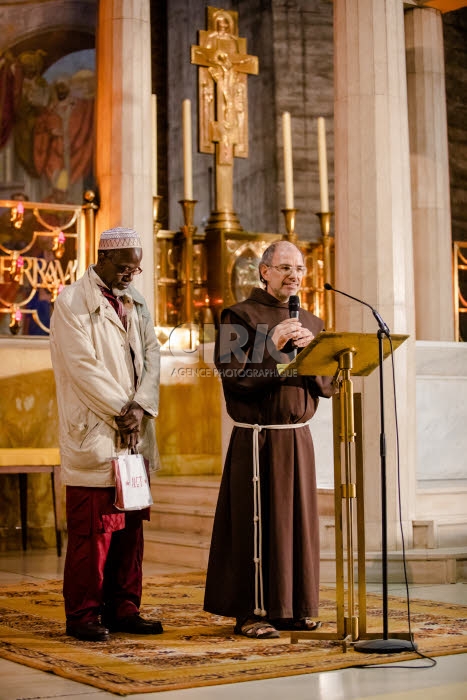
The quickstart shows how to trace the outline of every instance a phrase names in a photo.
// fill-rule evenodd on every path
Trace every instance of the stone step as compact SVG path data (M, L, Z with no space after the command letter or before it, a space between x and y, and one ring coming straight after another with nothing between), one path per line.
M208 561L210 542L210 537L199 534L191 534L178 532L162 531L151 531L146 529L144 538L145 542L144 549L144 559L149 562L164 564L168 562L172 565L179 565L196 570L206 570Z
M180 476L164 476L156 475L152 480L152 490L154 501L151 511L151 520L145 527L145 559L155 563L187 566L203 570L207 565L212 528L220 481L220 476L199 476L195 478ZM327 490L319 490L319 499L323 546L327 546L327 539L324 535L327 531L325 526L333 509L333 494Z
M151 522L145 526L145 560L157 563L185 567L197 570L205 570L207 566L214 513L219 489L220 477L214 476L179 477L155 476L152 481L154 504L151 509ZM450 583L467 580L467 547L435 548L422 548L418 542L418 547L406 551L406 559L410 583ZM320 520L321 557L321 582L326 583L335 581L334 528L334 503L332 490L318 489ZM382 576L381 552L366 552L366 578L369 583L380 583ZM402 551L390 551L388 555L388 581L392 583L404 582ZM424 521L419 523L421 533L426 525ZM357 551L354 555L355 568L357 561Z
M466 540L465 534L467 530L467 516L457 516L452 517L446 516L436 518L436 520L425 519L423 520L419 519L412 521L414 547L431 549L435 548L462 547Z
M209 537L211 536L215 509L209 506L181 505L163 502L157 502L151 508L151 520L145 528L150 531L166 531L199 534Z
M151 486L154 502L158 504L164 503L168 503L187 506L208 506L215 508L217 500L220 482L220 476L198 476L194 477L162 476L155 475L151 480Z
M413 584L442 584L462 582L467 582L467 547L449 547L451 548L423 549L407 549L405 555L408 583ZM365 554L365 574L367 583L382 583L382 552L368 551ZM399 551L389 551L387 555L387 579L389 583L404 583L403 552ZM331 551L321 550L320 578L323 583L335 581L335 553ZM354 554L355 581L357 579L357 550ZM347 558L344 554L344 569L347 570Z
M169 562L171 566L180 566L188 569L205 571L207 567L209 552L210 538L206 536L173 532L145 532L145 560L162 564ZM406 556L408 584L441 584L467 582L467 550L463 548L442 548L434 550L407 550ZM382 569L381 552L366 552L366 583L382 583ZM404 583L404 576L402 552L388 552L388 583ZM322 551L320 565L320 579L323 584L335 583L336 577L334 552ZM358 582L356 556L355 552L354 562L355 566L355 581ZM344 567L347 571L347 560L344 556Z

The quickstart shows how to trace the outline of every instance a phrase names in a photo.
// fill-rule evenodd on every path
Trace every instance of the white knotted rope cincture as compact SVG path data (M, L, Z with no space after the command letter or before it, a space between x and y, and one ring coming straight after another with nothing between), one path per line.
M264 596L262 562L262 530L261 507L260 471L259 448L259 432L266 429L280 430L301 428L309 425L311 419L304 423L299 423L272 425L263 425L234 422L235 427L248 428L253 430L253 490L254 512L253 516L254 546L255 584L255 605L254 614L265 617L267 613L264 606Z

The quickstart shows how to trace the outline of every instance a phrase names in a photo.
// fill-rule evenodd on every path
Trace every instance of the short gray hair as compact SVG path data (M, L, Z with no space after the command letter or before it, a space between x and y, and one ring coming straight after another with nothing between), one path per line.
M280 240L273 243L268 246L264 251L258 265L258 271L261 265L271 266L272 261L274 254L279 246L285 243L289 244L295 248L299 251L302 257L303 262L305 261L303 253L297 246L289 241ZM260 270L259 272L260 282L266 286L266 281L262 278Z

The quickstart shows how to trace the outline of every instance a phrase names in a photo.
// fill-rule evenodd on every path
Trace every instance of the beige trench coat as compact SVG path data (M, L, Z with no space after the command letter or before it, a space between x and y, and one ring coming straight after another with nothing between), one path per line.
M63 483L74 486L101 487L112 486L114 482L110 459L122 451L118 444L118 431L114 418L128 401L135 400L145 411L141 427L138 451L149 460L151 471L159 467L159 458L155 436L154 417L158 416L160 369L160 347L154 331L154 325L143 297L130 285L123 300L127 310L128 328L126 332L114 310L98 287L99 279L91 266L77 282L64 288L57 299L51 321L50 343L52 362L55 376L59 417L59 438ZM134 366L137 377L135 385L131 350L134 355Z

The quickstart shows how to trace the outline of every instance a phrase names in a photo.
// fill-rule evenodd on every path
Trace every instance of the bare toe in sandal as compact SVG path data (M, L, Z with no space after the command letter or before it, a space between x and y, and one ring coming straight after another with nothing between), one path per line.
M243 636L254 639L267 639L280 637L279 633L270 623L265 620L261 620L253 618L250 618L240 623L237 622L234 630L235 634L243 635Z
M313 631L318 629L321 625L321 621L315 621L309 618L303 618L296 620L283 618L281 619L273 620L272 623L276 629L284 631Z
M306 631L312 631L316 630L320 628L322 623L319 621L315 621L309 618L302 618L293 622L293 630Z

